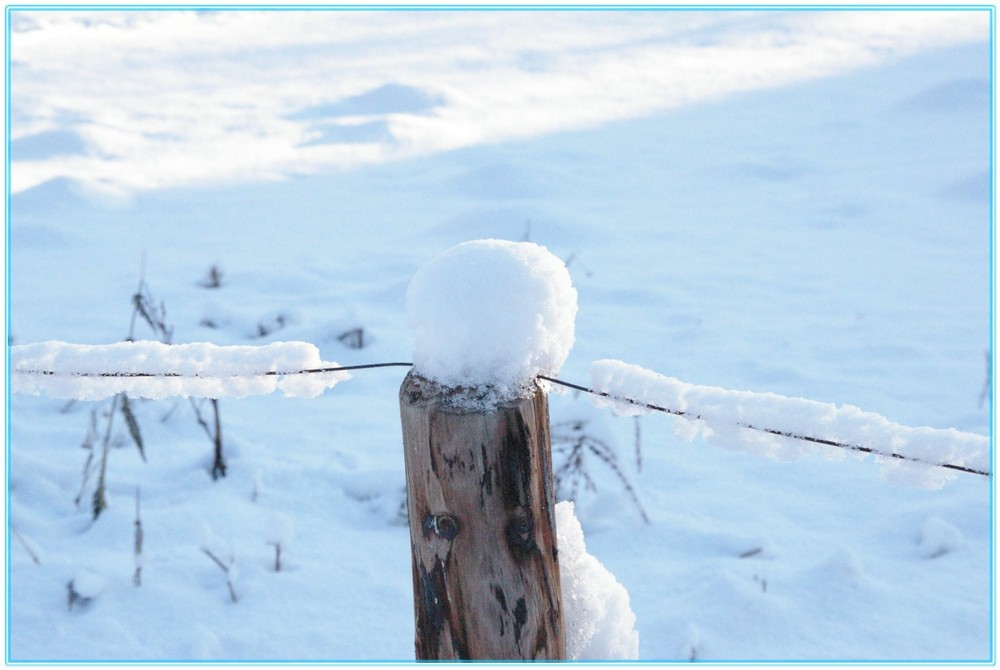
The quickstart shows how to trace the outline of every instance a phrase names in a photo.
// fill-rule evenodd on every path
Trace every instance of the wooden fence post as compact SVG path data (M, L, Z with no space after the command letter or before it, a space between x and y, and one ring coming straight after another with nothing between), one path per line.
M554 516L554 500L547 396L536 384L533 394L487 411L463 409L458 403L462 390L444 388L411 371L399 389L407 481L407 501L411 536L417 659L554 660L566 658Z

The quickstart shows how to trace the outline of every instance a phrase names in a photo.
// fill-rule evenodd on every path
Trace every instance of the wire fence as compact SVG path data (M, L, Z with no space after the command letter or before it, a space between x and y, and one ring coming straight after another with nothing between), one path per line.
M990 471L947 462L941 462L875 447L737 421L733 424L740 428L790 439L877 456L922 464L927 466L938 467L970 474L989 477ZM540 380L610 400L691 420L704 420L708 418L700 414L650 403L633 398L613 394L545 375L537 375ZM14 369L13 374L29 375L110 378L202 378L206 375L165 372L120 371L110 372L64 372L46 369ZM322 367L283 371L263 371L238 375L245 377L276 377L343 372L391 367L413 367L411 362L384 362L354 365Z

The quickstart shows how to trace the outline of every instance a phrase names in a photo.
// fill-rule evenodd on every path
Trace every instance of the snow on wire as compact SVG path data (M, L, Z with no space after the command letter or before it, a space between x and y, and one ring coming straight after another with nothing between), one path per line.
M708 443L787 461L814 452L828 455L850 451L879 458L885 479L905 485L937 489L960 472L990 476L989 437L950 429L914 428L896 424L877 414L854 407L781 396L689 384L621 361L602 360L592 363L590 388L539 374L540 380L593 394L597 406L609 406L618 414L635 414L656 411L679 417L675 432L689 440L700 434ZM12 393L96 401L126 391L130 396L160 399L173 396L240 397L267 394L280 389L287 397L314 397L350 377L349 370L413 365L401 362L346 366L322 361L315 345L302 342L282 342L261 346L222 346L206 343L168 345L158 342L124 342L107 345L81 345L54 341L10 347Z
M585 389L596 396L595 404L610 405L616 413L630 415L653 411L667 412L680 418L675 427L678 436L691 440L699 434L709 443L780 460L791 460L810 453L841 454L851 451L864 455L875 455L881 464L883 477L889 482L924 488L938 488L961 472L990 476L990 439L986 436L951 429L913 428L892 422L878 414L864 411L856 407L763 393L694 385L616 360L599 360L591 364L591 388Z
M81 400L100 400L124 392L133 397L160 399L176 396L241 398L281 390L285 396L311 398L351 376L345 368L333 362L322 361L315 345L303 342L279 342L261 346L220 346L209 343L169 344L153 341L122 342L104 345L85 345L50 341L10 347L11 391L15 393Z

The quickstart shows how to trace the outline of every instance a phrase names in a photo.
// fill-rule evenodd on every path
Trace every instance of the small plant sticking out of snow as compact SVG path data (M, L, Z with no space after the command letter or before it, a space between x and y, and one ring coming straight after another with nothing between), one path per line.
M282 558L283 554L294 538L294 526L291 519L287 516L283 514L276 514L272 517L269 532L270 540L266 543L274 548L274 555L273 568L275 572L281 572L283 568Z
M282 550L282 543L279 541L271 541L267 543L274 548L274 560L273 567L275 572L280 572L282 568L281 560Z
M251 502L256 503L260 497L264 494L265 490L262 473L260 470L256 470L253 477L252 488L250 498Z
M937 516L931 516L926 520L921 529L918 538L918 550L921 556L928 559L935 559L958 550L964 545L964 536L958 528Z
M90 427L80 447L87 451L87 456L82 471L82 478L80 490L74 501L75 505L79 507L87 486L92 468L91 468L94 458L94 446L99 435L97 425L97 410L95 407L91 412Z
M102 444L102 453L97 484L92 497L91 508L93 519L96 520L108 505L105 482L110 444L112 433L112 426L119 398L125 394L119 394L114 397L110 410L107 414L108 417L107 426Z
M214 482L227 474L227 465L224 457L221 430L221 423L218 404L218 400L214 398L209 399L213 414L213 423L210 427L208 422L203 416L201 412L205 399L197 401L193 398L188 398L195 414L196 420L206 433L213 446L213 461L210 473Z
M163 302L157 303L152 296L148 286L145 281L144 275L142 275L136 292L132 298L133 310L130 322L129 334L125 341L134 341L134 328L137 317L141 317L162 342L169 344L172 340L173 326L166 323L166 310Z
M134 550L135 570L133 576L133 585L137 587L141 586L142 580L143 554L143 547L144 533L141 520L140 501L140 489L136 487L135 509L136 515L134 525Z
M645 523L650 523L648 516L639 499L635 489L619 465L617 456L613 448L606 442L592 435L588 430L589 419L583 418L574 418L553 424L551 436L553 458L561 457L562 461L554 468L554 474L557 496L566 500L577 501L581 487L590 492L597 492L597 485L589 469L589 464L595 459L600 462L613 473L633 502Z
M216 289L221 287L223 282L223 272L218 264L213 264L209 269L206 275L199 283L200 286L207 289Z
M30 541L28 541L12 524L10 528L12 536L17 539L20 545L30 557L34 564L38 566L41 566L41 561L38 556L38 553Z
M226 584L232 604L237 603L238 599L234 585L238 573L235 556L232 552L226 552L220 540L215 536L210 527L206 526L203 529L203 539L201 550L226 576ZM229 553L227 561L220 558Z
M339 335L337 339L347 347L353 349L362 349L365 345L365 340L364 329L361 327L357 327L346 331Z
M699 661L704 658L704 644L702 640L702 634L699 628L693 624L688 626L686 639L679 652L680 658L691 662Z
M96 520L108 505L106 490L106 477L110 445L114 443L113 429L115 416L120 412L131 438L144 462L146 461L145 449L140 427L128 395L124 392L119 392L112 398L110 408L104 411L107 420L102 441L102 449L97 484L92 496L91 509L92 516ZM126 342L134 342L136 322L140 317L164 344L169 344L173 334L173 327L166 322L166 309L162 302L157 303L153 297L142 273L138 286L132 297L132 310ZM91 424L82 446L89 451L83 470L83 480L80 492L76 498L76 505L80 504L87 484L94 459L94 445L98 436L96 424L97 420L97 409L91 413Z
M75 607L83 609L87 607L98 597L103 593L107 585L107 578L87 570L81 570L67 584L67 599L68 609L71 610Z
M564 263L545 248L533 243L496 240L477 240L452 247L416 271L408 287L406 300L407 320L415 335L414 372L448 388L492 389L483 403L523 396L539 374L553 375L559 370L573 346L577 296Z
M292 317L282 312L260 318L256 326L256 331L253 336L259 338L264 338L284 328L292 322Z
M593 276L593 272L588 268L580 261L576 252L574 252L565 260L565 264L568 269L575 261L584 273L587 278L591 278Z
M231 556L228 560L228 562L224 562L218 557L208 548L202 546L202 551L226 574L226 583L230 597L232 603L238 603L238 597L235 591L234 582L237 573L235 563L235 557Z
M146 462L146 458L143 441L138 422L132 410L127 394L121 393L121 411L124 418L130 435L138 450L143 462Z

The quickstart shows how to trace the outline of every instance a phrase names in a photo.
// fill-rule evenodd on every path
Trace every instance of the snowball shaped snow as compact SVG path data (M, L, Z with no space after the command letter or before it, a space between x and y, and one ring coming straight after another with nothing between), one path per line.
M417 374L449 387L492 388L499 397L516 397L538 374L553 374L559 370L573 345L577 296L564 263L543 247L532 243L488 239L463 243L444 252L417 271L407 289L407 321L415 333L414 364Z
M558 502L555 508L558 544L558 554L568 660L633 660L638 658L639 635L634 629L636 618L631 608L627 590L595 557L587 553L582 528L574 512L574 504L569 501Z

